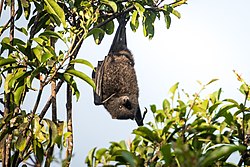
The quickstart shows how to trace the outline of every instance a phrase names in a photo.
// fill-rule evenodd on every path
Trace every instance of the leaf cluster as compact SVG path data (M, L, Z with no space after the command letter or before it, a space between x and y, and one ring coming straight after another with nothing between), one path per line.
M155 104L150 106L151 112L154 117L154 122L148 122L146 126L139 127L131 132L136 135L133 140L126 143L125 141L117 142L111 142L110 148L103 148L99 149L95 148L91 150L86 158L86 163L90 166L117 166L121 165L134 166L203 166L241 166L242 164L249 165L250 161L249 156L249 134L250 126L249 107L246 106L246 101L239 103L232 99L219 99L223 90L220 89L204 97L206 98L201 97L201 92L210 84L216 81L216 78L204 85L200 83L201 89L191 97L183 91L179 92L179 83L177 83L170 88L169 92L170 98L163 100L162 107L158 109ZM231 163L227 160L233 152L238 152L240 156L238 164ZM244 81L240 90L249 101L249 87ZM181 97L182 93L184 97Z
M82 71L84 67L94 70L93 65L87 60L77 57L80 49L84 40L89 37L93 37L96 44L100 44L105 35L111 35L114 31L115 27L114 20L118 17L125 14L130 23L130 27L134 32L138 29L140 22L143 27L144 36L151 39L154 35L154 24L156 17L160 19L160 15L163 14L168 28L171 22L171 14L180 17L180 14L174 9L178 6L186 3L186 0L176 1L170 4L163 1L143 0L128 1L118 0L114 1L110 0L43 0L2 0L0 7L0 19L5 21L0 27L0 85L3 89L0 95L0 101L3 106L3 111L0 111L0 151L2 156L0 160L4 161L2 166L18 166L22 163L32 162L32 164L38 166L44 164L48 167L53 159L53 151L54 145L58 145L59 149L67 145L65 142L70 136L73 142L73 136L69 129L72 128L72 124L67 117L67 127L70 127L65 132L61 122L56 118L56 94L60 89L63 83L67 83L67 116L72 110L72 98L71 94L75 95L77 101L80 97L80 92L77 87L76 78L81 79L95 89L95 85L90 76ZM30 104L30 110L23 105L27 98L28 93L36 93L34 104ZM52 103L52 119L44 118ZM45 87L50 87L51 91L48 97L44 96ZM66 156L67 167L69 163L72 153ZM41 98L47 98L47 102L41 105ZM9 17L3 18L3 17L10 13ZM6 35L8 31L10 35Z

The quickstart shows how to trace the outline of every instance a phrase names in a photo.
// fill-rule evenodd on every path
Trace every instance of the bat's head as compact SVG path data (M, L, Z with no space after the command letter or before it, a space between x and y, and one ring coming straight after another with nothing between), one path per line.
M134 100L128 97L130 96L121 96L119 97L113 97L111 98L106 102L104 104L105 107L111 115L113 119L134 119L136 114L136 112L138 109L138 104L133 101Z

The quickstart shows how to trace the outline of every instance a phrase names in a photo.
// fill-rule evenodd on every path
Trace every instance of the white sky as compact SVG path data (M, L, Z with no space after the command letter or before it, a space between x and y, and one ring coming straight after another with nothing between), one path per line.
M232 71L234 69L244 76L247 81L250 81L250 76L249 59L250 49L249 45L250 41L250 9L249 11L250 1L222 0L195 0L177 9L182 15L181 20L173 17L171 27L168 31L163 20L155 22L155 36L151 41L144 37L141 29L134 34L128 26L127 30L128 46L134 54L137 74L140 90L140 100L141 110L145 107L149 108L149 104L156 104L160 109L163 99L168 97L168 90L175 82L180 82L180 88L184 88L186 92L192 94L200 88L195 80L200 80L205 83L214 78L221 79L209 87L206 93L211 93L222 87L224 91L222 97L228 97L242 99L237 89L240 84L237 80ZM75 123L74 127L75 131L75 155L73 165L80 165L88 150L96 146L99 148L109 146L109 141L116 141L133 139L132 130L136 127L136 123L130 120L126 121L112 120L107 111L102 107L93 106L91 90L85 83L82 87L82 97L75 107L74 119ZM108 51L113 37L107 36L100 46L95 46L92 39L88 39L81 50L82 55L81 57L89 59L94 65L98 60L102 60ZM149 111L146 118L146 122L152 121L152 116Z
M168 97L168 90L175 82L180 82L180 88L191 94L198 90L199 86L195 80L200 80L205 83L214 78L218 78L219 81L211 85L208 89L205 94L223 88L223 97L228 97L242 99L237 89L240 84L237 80L232 71L234 69L244 77L248 81L250 81L250 54L250 9L250 1L244 0L190 0L187 5L177 8L183 17L179 20L173 16L171 27L167 30L163 19L155 23L155 35L153 39L149 40L144 37L141 28L134 34L127 26L127 34L128 46L134 54L136 68L140 91L140 101L141 111L146 106L150 112L150 104L156 104L160 109L163 99ZM74 154L72 166L84 166L84 162L88 151L94 147L108 147L110 141L133 140L132 130L137 127L136 122L129 120L125 121L117 120L112 120L108 112L101 106L94 106L91 87L82 81L78 81L78 87L82 93L79 102L75 103L73 108L74 134ZM89 60L95 66L98 60L102 60L107 53L112 42L113 36L106 36L100 46L95 45L92 38L87 39L83 44L78 57ZM58 95L58 108L59 118L64 119L65 105L65 96L63 92ZM144 122L152 121L152 115L149 111ZM91 76L91 70L84 68L83 71ZM28 99L27 106L32 103Z

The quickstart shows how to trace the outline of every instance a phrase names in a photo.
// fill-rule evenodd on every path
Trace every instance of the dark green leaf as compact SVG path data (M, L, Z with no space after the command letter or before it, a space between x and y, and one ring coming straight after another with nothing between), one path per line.
M116 3L110 0L101 0L101 3L105 4L111 7L115 14L117 11L117 7Z
M114 23L115 22L111 21L109 22L106 24L105 24L103 29L105 30L106 34L111 35L114 31Z
M16 63L16 60L11 58L0 58L0 67L1 67L5 65Z
M204 167L209 166L213 163L220 159L220 158L225 157L231 154L236 151L242 151L246 149L246 147L244 146L239 146L231 144L230 145L226 145L217 147L213 150L206 153L205 156L200 158L200 165L198 166L202 166Z
M138 128L134 130L133 129L133 134L139 135L140 136L152 142L159 142L161 139L157 136L158 135L146 127L140 127Z
M59 33L54 31L48 30L46 30L46 31L40 34L39 36L46 36L47 38L51 38L52 37L56 39L60 39L65 42L66 42L63 38L62 34Z
M156 111L156 105L150 105L151 110L154 114Z
M165 164L166 166L170 165L171 159L172 159L171 152L171 145L169 144L164 144L161 148L160 150L163 156L164 162L165 160Z
M14 101L17 106L18 106L22 103L23 99L24 96L26 92L25 85L20 85L15 89L14 94Z
M28 36L28 33L26 29L22 27L20 28L16 27L16 29L25 35Z
M24 15L27 20L29 19L31 6L30 5L26 7L24 7Z
M121 153L121 154L126 161L128 162L130 167L138 167L138 163L139 165L138 160L138 159L135 155L131 153L126 150L122 150Z
M93 35L94 39L96 44L100 44L105 34L105 31L100 28L95 28L89 32L88 36L91 35Z
M43 146L42 145L39 141L35 140L34 139L33 144L34 152L36 157L40 164L41 163L43 162L44 154Z
M62 77L60 78L64 80L70 85L74 95L76 95L76 99L78 102L80 95L80 93L77 87L77 85L74 79L72 78L74 77L68 74L64 73L63 75L59 75L59 77Z
M171 24L171 17L170 17L168 12L164 12L164 16L167 29L169 29Z

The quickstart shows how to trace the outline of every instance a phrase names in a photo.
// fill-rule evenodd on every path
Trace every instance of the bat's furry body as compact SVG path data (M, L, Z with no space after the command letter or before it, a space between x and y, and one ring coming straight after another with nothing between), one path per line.
M138 99L139 95L139 90L137 82L136 73L134 67L134 59L132 54L127 48L126 39L125 24L123 25L120 24L117 31L112 45L108 55L107 55L103 61L99 61L96 70L93 74L93 78L96 84L96 89L94 93L94 101L96 105L103 105L111 115L113 119L135 119L138 125L143 125L143 119L141 115Z

